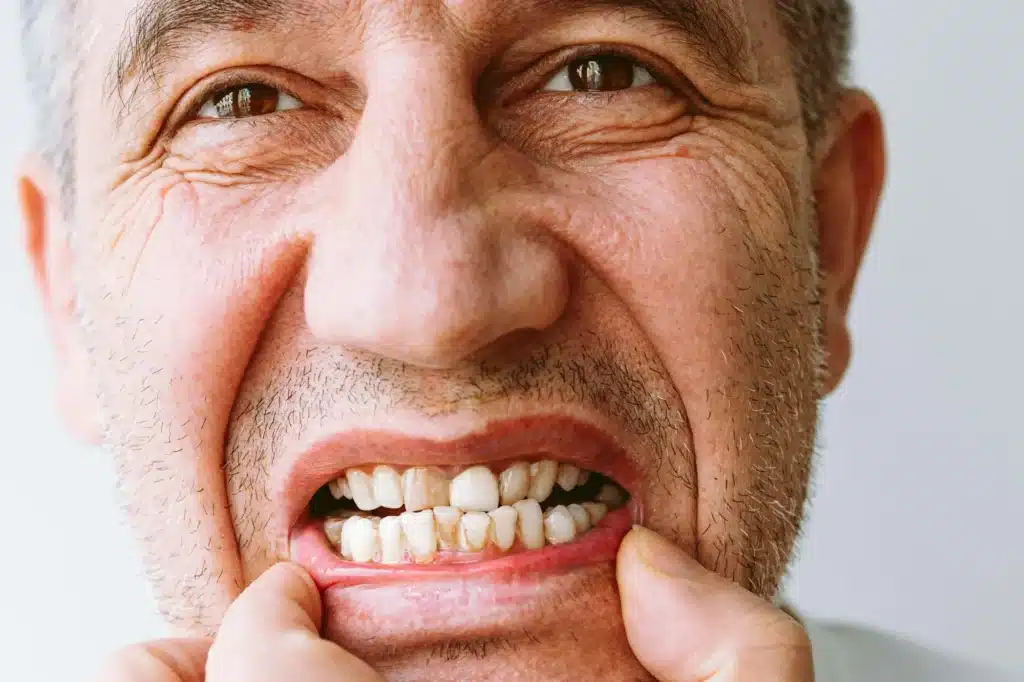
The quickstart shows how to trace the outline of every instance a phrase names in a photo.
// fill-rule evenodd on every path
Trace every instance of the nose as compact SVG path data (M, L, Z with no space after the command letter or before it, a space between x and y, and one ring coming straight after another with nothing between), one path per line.
M508 162L508 155L488 133L478 114L471 87L461 86L453 71L420 61L420 67L404 68L400 85L385 77L366 103L356 134L344 156L322 176L305 299L306 321L317 339L428 368L450 368L516 331L546 329L562 316L570 293L565 257L529 206L509 200L509 189L524 181Z

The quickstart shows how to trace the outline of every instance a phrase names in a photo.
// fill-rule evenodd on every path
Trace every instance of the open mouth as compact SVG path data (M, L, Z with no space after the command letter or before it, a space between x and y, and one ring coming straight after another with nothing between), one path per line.
M308 527L320 530L340 561L364 565L441 565L484 561L573 543L601 530L619 516L630 499L625 489L607 476L578 468L574 464L545 459L463 467L398 467L382 465L349 469L317 491L308 507Z

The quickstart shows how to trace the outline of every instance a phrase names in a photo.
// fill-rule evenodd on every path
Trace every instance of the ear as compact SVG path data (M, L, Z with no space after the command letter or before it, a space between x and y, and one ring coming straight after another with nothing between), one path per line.
M55 350L58 410L61 417L77 438L89 444L99 444L102 439L102 428L98 420L97 399L89 381L89 360L76 312L76 292L72 264L73 254L68 241L68 226L64 223L60 187L55 174L41 158L32 156L23 160L18 179L18 193L24 236L24 246L43 304L49 332Z
M846 90L843 94L819 150L815 181L815 193L818 215L820 268L822 279L822 297L827 367L825 389L828 394L838 386L850 363L851 345L848 315L857 276L872 230L886 174L884 127L879 109L870 96L860 90Z

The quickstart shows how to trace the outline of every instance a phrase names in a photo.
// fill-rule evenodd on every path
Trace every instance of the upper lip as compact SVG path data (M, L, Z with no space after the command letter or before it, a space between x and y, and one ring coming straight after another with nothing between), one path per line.
M483 464L520 459L549 459L573 464L581 468L608 476L629 492L636 504L642 504L637 491L638 475L626 453L605 430L577 418L564 416L533 416L489 422L482 428L451 439L439 440L402 433L361 429L332 435L315 443L292 460L284 474L277 501L285 526L281 529L286 535L299 522L315 492L349 468L375 464L414 466L441 466Z

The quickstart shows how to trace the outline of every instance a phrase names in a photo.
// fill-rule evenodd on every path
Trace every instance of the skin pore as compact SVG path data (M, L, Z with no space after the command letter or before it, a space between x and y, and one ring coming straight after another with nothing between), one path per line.
M355 431L387 431L439 442L483 432L498 420L570 416L608 433L626 455L643 522L719 574L766 598L774 597L799 530L814 443L818 400L837 384L850 358L845 317L882 183L882 136L878 113L866 95L848 91L821 140L808 141L782 31L770 0L696 4L672 23L656 2L445 0L225 2L209 22L189 21L185 5L165 17L165 41L138 59L123 38L158 2L92 0L79 10L91 46L76 89L75 206L67 225L54 180L38 165L22 183L29 246L51 317L62 377L62 405L83 438L103 441L115 457L123 498L161 608L174 627L191 634L215 632L233 598L275 562L289 558L292 521L276 502L301 452L325 438ZM568 680L598 669L606 679L646 679L624 636L611 562L538 577L534 595L471 619L422 616L403 586L359 587L325 594L326 634L392 679L509 679L515 669L530 679ZM597 59L623 88L573 92L572 69Z

